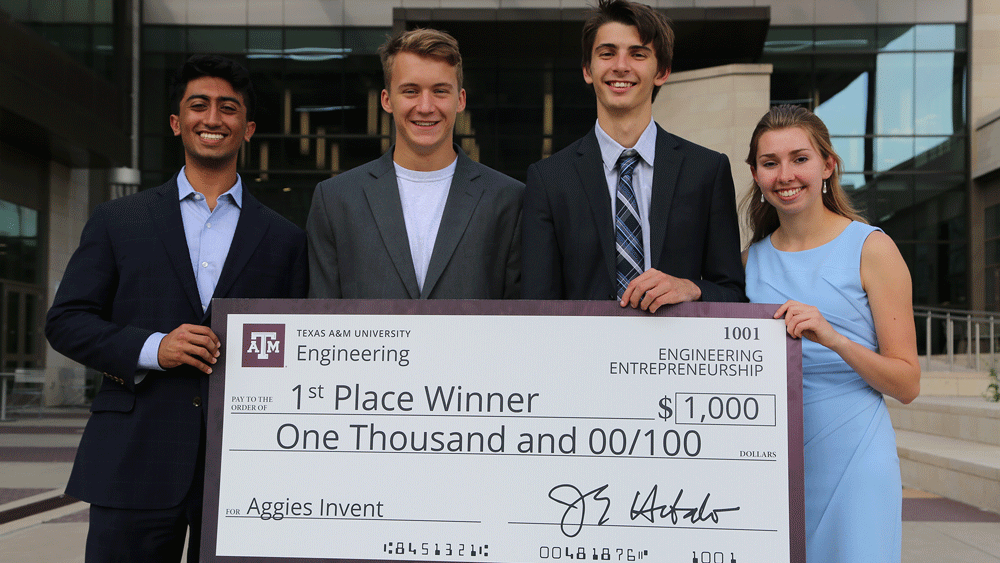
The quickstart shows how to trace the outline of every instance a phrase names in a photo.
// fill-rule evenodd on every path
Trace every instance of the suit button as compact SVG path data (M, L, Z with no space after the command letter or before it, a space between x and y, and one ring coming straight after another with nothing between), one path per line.
M200 407L202 403L202 401L201 397L197 396L196 395L193 399L192 403L194 407Z

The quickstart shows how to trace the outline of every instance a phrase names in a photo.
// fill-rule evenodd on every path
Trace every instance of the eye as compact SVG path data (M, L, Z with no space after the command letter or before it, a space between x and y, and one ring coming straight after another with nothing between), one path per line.
M809 160L808 157L804 156L800 156L794 161L797 163L803 163Z

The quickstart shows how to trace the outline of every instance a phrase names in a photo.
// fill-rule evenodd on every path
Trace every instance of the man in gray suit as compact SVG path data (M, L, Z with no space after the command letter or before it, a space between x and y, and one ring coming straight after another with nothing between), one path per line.
M516 298L520 297L520 225L524 184L471 160L453 141L456 114L465 108L466 93L462 86L462 66L457 41L443 31L420 29L394 35L380 50L386 85L381 94L381 106L395 118L395 144L380 158L317 185L307 223L311 297L328 298L401 299L413 298L486 299Z

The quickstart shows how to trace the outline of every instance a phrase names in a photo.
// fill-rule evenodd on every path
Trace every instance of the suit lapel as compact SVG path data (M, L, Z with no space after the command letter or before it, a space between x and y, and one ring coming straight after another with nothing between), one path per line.
M421 294L421 298L428 298L439 280L463 236L483 193L483 186L475 181L480 175L464 152L456 144L455 148L458 154L458 161L435 242Z
M613 283L616 278L615 268L616 256L614 241L615 235L612 220L612 204L606 177L603 166L603 158L597 139L595 130L593 128L581 141L578 150L576 165L578 175L590 208L595 225L600 236L602 254L605 260L607 273Z
M408 297L412 299L418 298L419 291L408 239L392 158L393 150L391 149L376 161L370 171L373 181L364 188L364 192L385 247L408 293Z
M244 185L242 206L233 239L213 295L213 297L226 297L253 254L263 239L267 230L267 225L263 217L262 204L248 192Z
M193 309L199 318L203 312L191 261L190 254L186 240L180 209L176 174L173 179L161 186L155 189L160 198L151 206L150 210L155 227L168 255L170 263L177 275L178 280Z
M675 138L657 125L656 147L649 221L650 225L650 263L653 268L663 269L663 264L658 267L659 259L662 255L666 238L668 220L681 166L683 161L683 155L676 150L677 142Z

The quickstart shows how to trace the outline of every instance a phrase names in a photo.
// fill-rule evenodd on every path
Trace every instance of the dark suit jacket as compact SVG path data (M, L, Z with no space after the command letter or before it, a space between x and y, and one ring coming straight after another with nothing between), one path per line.
M595 130L552 156L529 166L524 206L522 294L527 299L601 300L617 298L615 237L612 216L611 200ZM745 301L745 283L740 254L740 239L731 169L725 156L672 135L657 126L656 149L650 210L650 249L651 267L673 276L692 280L701 288L703 301Z
M418 289L392 157L392 149L378 159L322 182L316 188L307 223L310 269L310 296L326 298L405 299L490 299L517 298L520 294L520 226L524 185L516 180L471 160L456 146L458 161L422 290Z
M46 336L54 349L79 362L106 374L94 400L67 489L69 495L97 505L115 508L160 509L178 505L197 478L195 470L201 451L209 377L189 366L150 372L136 385L136 367L142 345L153 332L167 333L184 323L209 325L210 310L203 313L182 224L176 177L162 186L99 205L83 230L80 246L71 257L46 321ZM214 296L249 298L293 298L306 296L308 278L306 244L303 231L262 204L245 190L238 224Z

